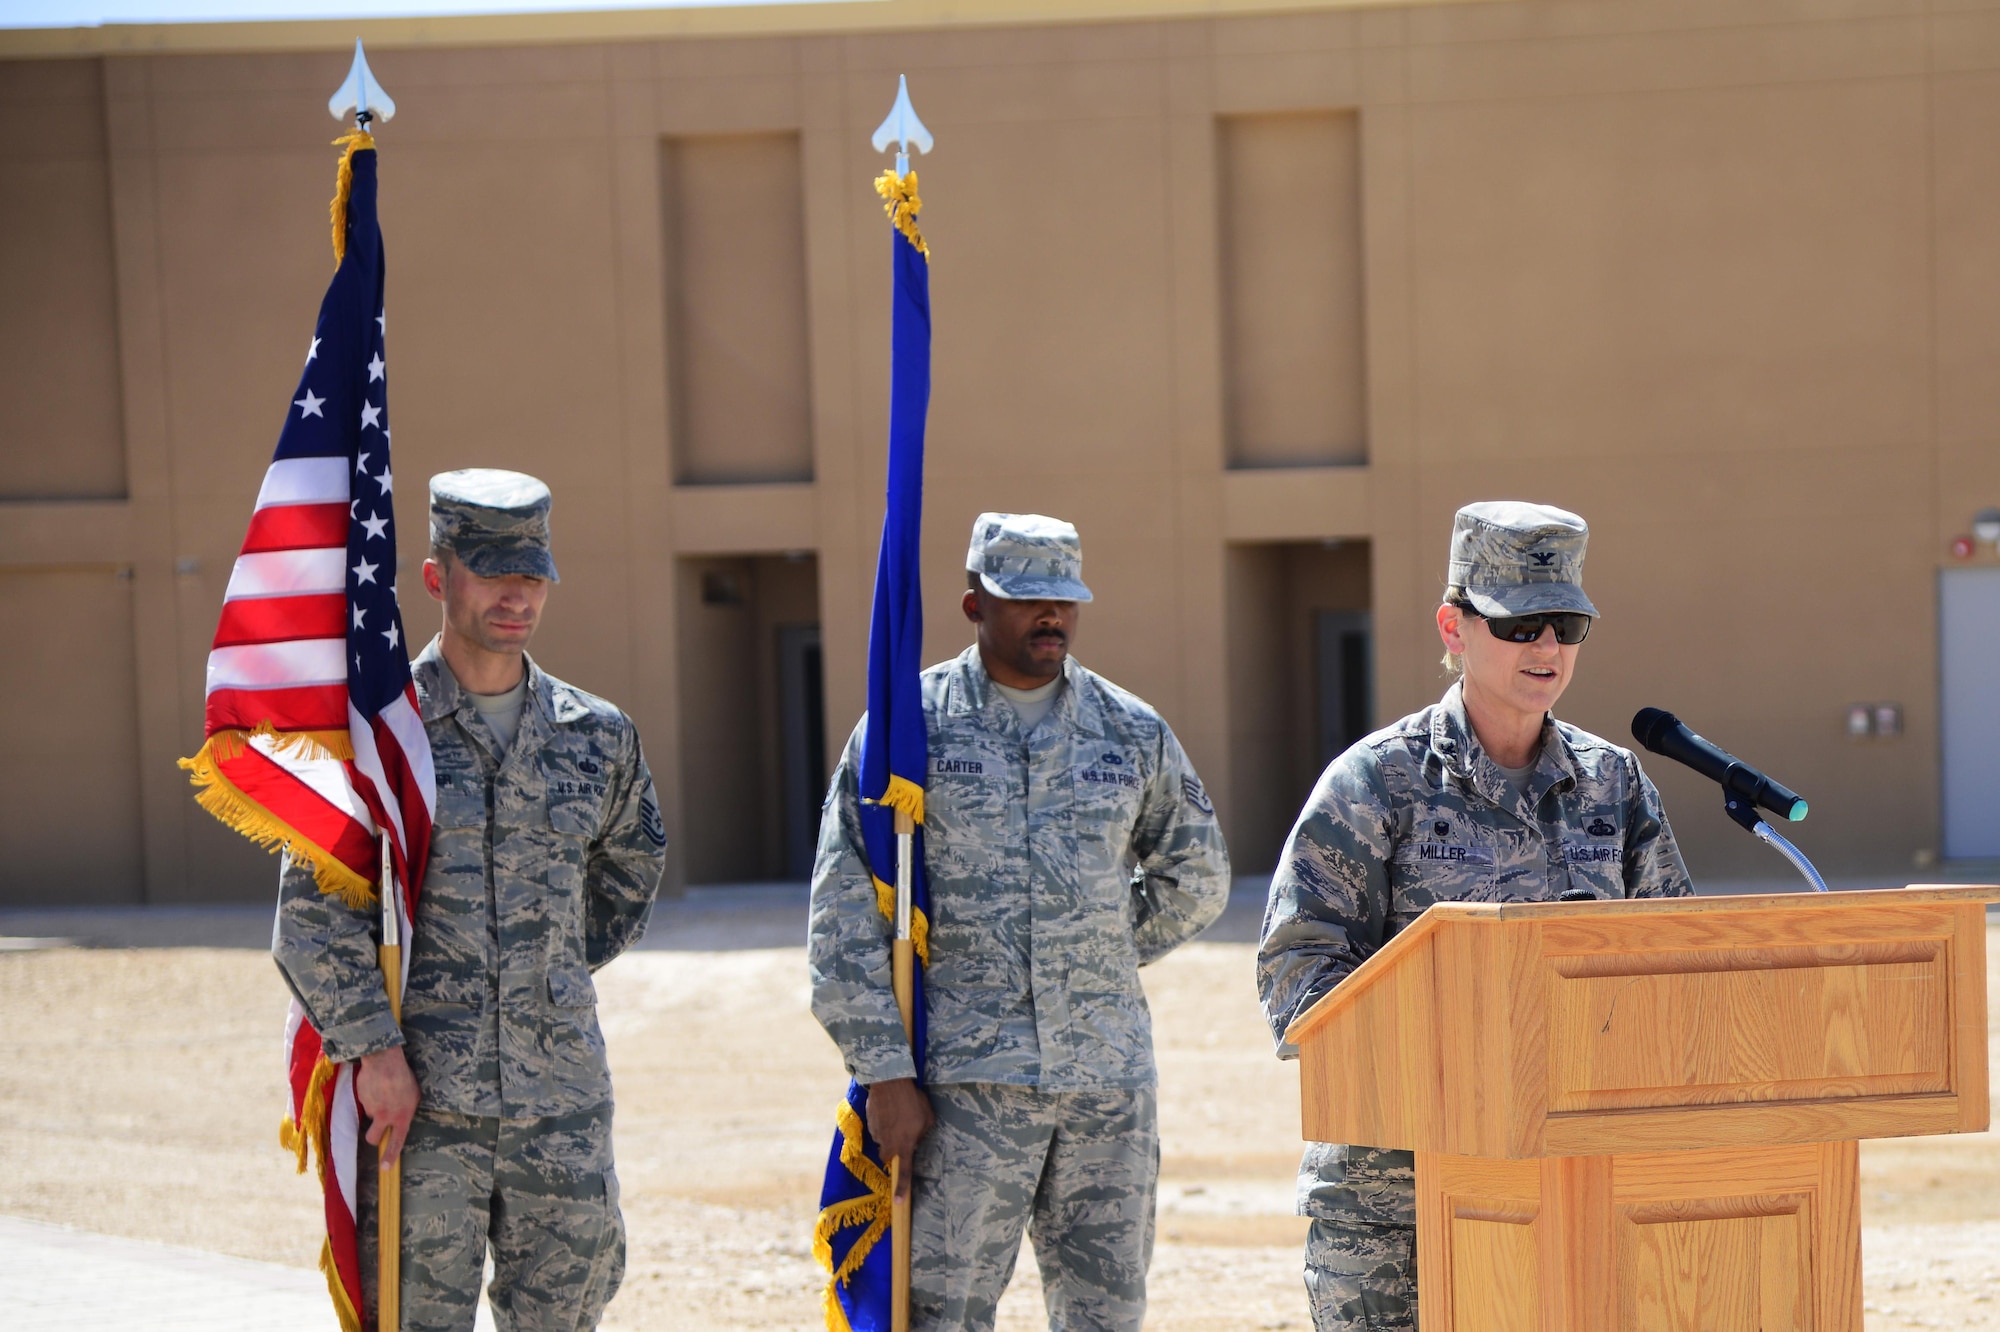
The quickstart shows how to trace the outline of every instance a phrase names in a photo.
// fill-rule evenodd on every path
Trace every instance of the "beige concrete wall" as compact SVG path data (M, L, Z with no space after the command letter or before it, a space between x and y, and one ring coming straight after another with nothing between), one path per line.
M1902 877L1938 837L1935 572L1975 508L2000 501L2000 164L2000 13L1854 7L1843 0L1746 0L1726 6L1604 0L1393 7L1214 18L451 47L435 30L369 50L401 113L381 137L400 522L417 531L428 473L476 463L525 468L551 480L563 577L536 653L553 670L622 702L641 724L678 852L718 833L688 817L681 560L815 551L833 745L858 712L884 459L889 254L867 141L903 73L939 147L921 161L937 328L925 547L931 656L968 641L955 607L966 526L984 508L1058 512L1082 526L1094 588L1078 655L1163 708L1237 828L1256 787L1257 726L1231 689L1232 546L1366 539L1383 720L1440 690L1431 617L1451 510L1468 499L1514 495L1569 505L1594 524L1589 586L1604 612L1563 713L1616 738L1637 706L1663 704L1805 790L1815 810L1800 839L1830 870ZM200 743L202 665L221 594L331 260L322 234L331 167L324 102L350 55L324 47L0 64L0 102L47 108L48 211L8 199L0 218L0 285L45 294L27 249L76 276L57 296L0 302L0 345L45 358L0 376L0 569L130 568L129 680L144 896L157 902L268 893L270 865L196 811L171 760ZM1279 123L1331 129L1333 161L1268 233L1317 237L1311 292L1335 292L1341 254L1359 264L1357 295L1274 312L1258 337L1314 339L1359 391L1360 424L1321 432L1366 463L1230 470L1231 393L1283 389L1234 329L1284 285L1254 264L1224 182L1256 169L1238 132ZM793 335L782 393L743 408L751 484L676 463L715 455L729 415L672 369L705 364L680 313L688 262L669 215L687 150L768 148L747 197L768 215L789 188L778 145L796 145L797 225L770 217L771 278L738 314ZM1657 772L1698 872L1774 870L1691 777ZM1841 731L1848 702L1901 701L1908 733L1864 747ZM59 667L17 650L0 664L0 692L57 696ZM1357 395L1332 380L1277 407L1325 418ZM797 283L777 266L795 234Z
M676 481L687 483L811 481L812 453L801 177L798 135L791 133L674 136L663 140L661 221L665 256Z
M0 401L6 404L8 448L0 449L0 502L63 499L120 499L125 494L105 114L101 67L97 61L0 62L0 109L11 127L0 149L0 212L7 220L0 256Z
M1367 456L1359 115L1352 111L1325 111L1219 117L1217 177L1228 464L1233 467L1284 467L1365 463Z

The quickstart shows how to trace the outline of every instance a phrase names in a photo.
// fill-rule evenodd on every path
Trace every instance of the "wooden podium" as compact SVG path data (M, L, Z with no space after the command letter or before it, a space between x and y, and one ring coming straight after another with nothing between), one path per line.
M1440 1332L1862 1332L1857 1139L1979 1131L1988 1125L1984 902L2000 899L2000 887L1911 887L1898 890L1602 902L1435 905L1293 1023L1286 1038L1299 1047L1305 1137L1416 1151L1421 1327Z

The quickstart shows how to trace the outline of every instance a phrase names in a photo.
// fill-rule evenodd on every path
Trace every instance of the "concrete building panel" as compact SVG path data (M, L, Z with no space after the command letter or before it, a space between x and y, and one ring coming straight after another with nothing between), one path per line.
M684 483L810 481L812 474L811 412L800 147L796 133L676 136L662 141L660 157L662 236L666 257L669 366L677 479Z
M743 7L364 24L372 63L401 106L381 137L406 621L421 638L438 613L415 593L428 475L466 464L519 467L551 481L562 572L537 657L640 721L682 881L790 872L798 699L814 645L824 758L859 715L886 437L889 250L868 139L904 73L938 146L918 163L933 247L934 375L924 554L930 656L960 649L965 530L981 509L1041 509L1080 524L1098 599L1084 614L1078 656L1163 708L1209 783L1245 870L1261 869L1320 755L1306 613L1368 614L1377 723L1433 700L1444 685L1432 617L1452 510L1472 498L1527 497L1574 507L1593 523L1589 587L1603 610L1562 715L1617 739L1637 706L1662 705L1808 794L1799 841L1833 873L1909 878L1939 847L1938 569L2000 567L1991 542L1954 555L1977 510L2000 503L1992 131L2000 121L2000 25L1979 12L1927 16L1899 0L1396 4L992 0L952 9L888 0L878 6ZM40 127L9 141L0 244L0 587L31 588L57 643L126 631L123 681L77 677L133 700L101 739L132 774L121 815L134 841L74 884L0 885L0 901L76 892L164 902L268 895L271 862L196 809L172 760L200 743L202 667L222 590L332 262L323 222L333 160L323 102L350 59L351 24L0 34L0 101ZM1720 817L1711 785L1652 763L1698 876L1782 869ZM736 566L809 608L759 615L732 657L704 624L697 570ZM88 838L103 812L56 806L36 834L55 846ZM1850 736L1847 713L1858 703L1898 708L1894 734ZM1329 550L1349 551L1338 600L1301 592ZM17 653L0 692L33 697L51 668ZM674 186L704 181L692 234ZM705 336L735 364L685 357Z
M18 635L7 656L6 688L0 690L0 732L6 735L7 800L0 801L0 901L130 905L142 900L142 854L137 779L137 725L131 575L121 567L77 567L0 571L0 615L8 625L41 630Z
M1229 458L1234 467L1283 467L1365 463L1367 451L1360 189L1360 126L1354 111L1223 117L1218 121L1220 176L1218 184L1224 296Z
M7 405L0 436L0 500L123 498L125 485L115 291L102 61L79 59L44 62L0 62L0 105L10 129L0 148L0 213L10 220L0 254L0 401Z

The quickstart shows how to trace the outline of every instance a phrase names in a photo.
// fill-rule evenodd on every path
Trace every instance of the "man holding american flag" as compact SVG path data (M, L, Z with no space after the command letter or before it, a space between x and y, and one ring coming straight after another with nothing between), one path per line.
M403 1152L401 1327L407 1332L471 1332L488 1247L496 1266L490 1296L502 1326L522 1332L572 1332L593 1327L623 1277L624 1237L611 1151L611 1086L590 974L640 937L664 866L665 835L634 725L617 707L542 672L525 651L557 573L549 543L550 492L538 479L484 468L432 478L430 557L423 566L424 589L443 606L443 629L411 667L436 775L436 809L421 896L414 915L402 1027L391 1019L373 953L374 914L320 890L309 867L286 866L273 953L334 1061L359 1060L355 1090L373 1143L390 1133ZM362 1172L359 1213L364 1283L374 1278L371 1172Z
M664 868L665 832L634 724L615 706L543 673L525 653L557 572L550 546L548 487L521 473L474 469L433 477L425 591L443 606L443 630L412 664L399 608L386 363L385 257L377 211L377 146L369 125L395 114L357 46L354 66L328 110L356 116L338 165L331 230L336 266L228 588L208 664L204 747L185 761L202 806L247 837L286 852L272 952L295 998L284 1034L291 1109L281 1138L303 1169L315 1154L326 1207L321 1263L343 1332L471 1332L488 1248L496 1269L488 1299L510 1332L574 1332L593 1327L622 1280L625 1246L611 1153L612 1091L590 974L640 937Z

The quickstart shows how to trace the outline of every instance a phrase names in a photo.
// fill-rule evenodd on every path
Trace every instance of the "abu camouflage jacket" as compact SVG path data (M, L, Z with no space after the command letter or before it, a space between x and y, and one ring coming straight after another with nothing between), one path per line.
M427 869L412 929L401 1034L390 1017L376 960L379 915L318 892L309 868L286 866L272 948L284 976L322 1036L328 1058L345 1062L403 1041L426 1107L472 1115L519 1118L565 1115L607 1105L611 1092L591 973L639 939L663 871L667 841L634 724L615 706L528 665L529 684L518 734L502 761L492 734L448 668L434 639L412 666L435 767L437 804Z
M1013 706L993 687L976 647L922 674L930 759L922 844L930 895L926 1081L1000 1083L1069 1091L1151 1086L1155 1080L1149 1011L1136 970L1200 933L1226 906L1229 883L1226 851L1209 799L1169 727L1148 704L1070 660L1056 705L1031 735L1023 736ZM862 729L857 727L831 783L815 869L808 940L813 1010L863 1084L915 1075L914 1064L891 993L889 924L881 914L863 850L857 784Z
M1546 720L1537 766L1520 798L1475 738L1456 683L1440 701L1351 746L1324 771L1285 846L1271 888L1257 960L1258 991L1281 1058L1297 1057L1282 1035L1291 1022L1436 901L1549 901L1576 887L1602 898L1685 896L1693 890L1656 790L1630 751L1553 718ZM1312 1143L1301 1168L1301 1211L1311 1217L1414 1224L1410 1153Z

